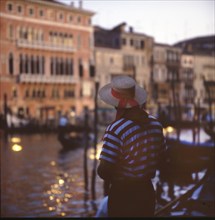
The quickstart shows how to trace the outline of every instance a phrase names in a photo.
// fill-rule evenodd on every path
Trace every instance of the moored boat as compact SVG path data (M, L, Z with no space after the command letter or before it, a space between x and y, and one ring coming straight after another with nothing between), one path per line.
M85 145L86 144L86 139L88 136L88 140L87 141L89 141L89 134L90 129L82 126L73 125L70 125L66 126L58 127L58 140L61 144L64 150L71 150Z
M167 150L167 156L166 167L172 167L173 170L175 170L188 173L189 172L197 172L200 170L207 168L214 160L215 146L213 141L208 141L201 143L195 143L187 141L178 140L174 138L166 138Z

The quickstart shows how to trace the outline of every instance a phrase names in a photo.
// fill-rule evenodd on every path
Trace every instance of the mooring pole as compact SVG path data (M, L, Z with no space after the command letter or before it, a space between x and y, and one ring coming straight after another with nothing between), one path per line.
M198 126L198 139L197 140L199 145L200 141L200 125L201 121L200 114L200 100L198 97L198 106L197 104L198 110L197 120Z
M97 160L96 156L97 154L97 140L98 132L97 128L98 122L98 111L97 98L99 83L97 80L95 83L95 100L94 117L94 157L92 175L92 183L91 187L92 193L92 200L95 201L96 199L96 193L95 189L96 181L96 176ZM96 210L97 208L95 204L94 209Z
M85 189L85 193L89 192L88 191L88 171L87 158L88 142L88 110L86 106L85 111L85 123L84 121L85 129L84 128L85 135L85 139L84 154L84 175Z
M86 212L88 212L88 207L89 193L88 184L89 186L88 177L88 164L87 155L89 144L89 132L88 117L89 119L88 113L88 109L89 108L85 107L84 124L84 140L85 138L84 145L84 159L83 163L84 171L84 184L85 189L84 194L84 207Z
M8 135L8 127L7 118L8 110L7 99L7 95L8 94L4 93L4 115L3 122L4 120L3 124L4 123L3 127L4 133L4 137L5 141L7 141Z

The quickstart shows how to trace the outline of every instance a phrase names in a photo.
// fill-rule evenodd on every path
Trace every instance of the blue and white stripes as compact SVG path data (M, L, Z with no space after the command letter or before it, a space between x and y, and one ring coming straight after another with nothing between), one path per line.
M155 173L160 154L165 150L165 143L163 133L163 129L160 123L153 117L149 116L149 122L140 126L140 125L133 121L128 119L122 118L114 122L108 126L103 137L103 145L102 150L100 155L100 159L107 161L114 164L118 164L116 172L119 177L142 177L149 173Z

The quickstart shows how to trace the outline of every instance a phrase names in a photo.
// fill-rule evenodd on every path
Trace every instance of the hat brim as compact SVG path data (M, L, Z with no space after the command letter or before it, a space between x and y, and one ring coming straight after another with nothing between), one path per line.
M112 94L111 91L112 89L111 82L100 89L98 93L101 99L101 100L110 105L117 107L119 103L119 99L115 98ZM137 85L135 85L135 96L134 98L137 102L140 105L145 103L147 98L147 94L145 90L141 87ZM124 108L129 108L132 107L128 105Z

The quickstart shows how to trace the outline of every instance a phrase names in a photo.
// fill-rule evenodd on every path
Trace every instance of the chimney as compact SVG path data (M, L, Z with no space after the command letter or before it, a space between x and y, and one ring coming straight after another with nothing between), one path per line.
M82 9L83 4L82 0L80 0L79 3L79 8Z
M74 7L74 2L72 0L70 3L71 8L72 7Z
M130 26L129 28L129 32L132 33L133 33L133 27Z

